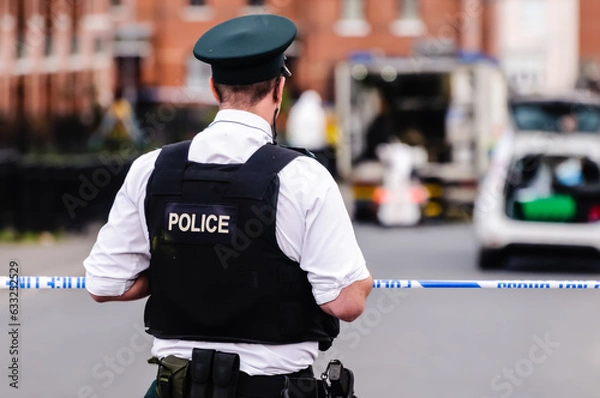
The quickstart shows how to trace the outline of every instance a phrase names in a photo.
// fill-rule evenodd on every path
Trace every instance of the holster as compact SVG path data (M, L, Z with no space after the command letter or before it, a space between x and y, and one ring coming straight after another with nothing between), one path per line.
M339 360L335 359L330 361L326 370L326 378L329 379L328 392L328 398L356 398L354 394L354 375L352 371L344 366Z
M281 393L281 398L328 398L326 387L327 387L324 381L313 378L290 378L286 377L286 381L284 385L284 388Z

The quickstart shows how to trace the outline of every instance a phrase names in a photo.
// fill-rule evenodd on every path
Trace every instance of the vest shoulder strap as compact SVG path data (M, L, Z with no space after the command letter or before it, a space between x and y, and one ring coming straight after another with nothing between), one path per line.
M181 194L182 186L182 177L186 167L189 149L191 144L191 140L184 141L167 145L163 147L155 163L155 167L151 183L152 187L151 190L153 194L166 195L177 195Z
M302 153L276 145L270 144L265 144L254 153L241 167L236 173L225 196L231 198L244 198L257 200L261 200L270 184L280 171L288 164L297 157L302 156Z

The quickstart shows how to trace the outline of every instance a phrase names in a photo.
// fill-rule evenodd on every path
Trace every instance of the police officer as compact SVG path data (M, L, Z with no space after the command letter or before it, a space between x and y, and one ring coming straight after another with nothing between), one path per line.
M211 65L210 90L221 106L213 122L190 141L173 144L143 155L134 162L114 202L108 220L99 233L96 243L84 263L88 293L98 302L134 300L149 296L145 311L146 330L155 336L152 362L158 364L157 388L163 397L322 397L324 387L313 378L312 366L320 351L328 348L339 331L339 319L351 322L362 313L372 282L338 187L328 171L308 154L275 145L275 121L281 104L284 84L291 75L282 55L296 37L296 27L291 20L276 15L251 15L231 19L208 30L194 46L194 57Z

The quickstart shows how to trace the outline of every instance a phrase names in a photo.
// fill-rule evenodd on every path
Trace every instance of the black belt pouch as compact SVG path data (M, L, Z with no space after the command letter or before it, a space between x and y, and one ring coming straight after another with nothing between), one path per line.
M213 385L213 391L212 398L235 398L237 394L237 390L239 378L240 356L237 354L226 353L217 351L214 356L212 377Z
M190 398L211 398L211 375L213 366L214 358L216 351L212 350L194 348L192 352L192 359L190 368L191 372Z

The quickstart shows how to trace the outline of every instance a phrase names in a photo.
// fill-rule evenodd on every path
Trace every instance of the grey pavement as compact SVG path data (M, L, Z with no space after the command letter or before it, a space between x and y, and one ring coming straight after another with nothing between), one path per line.
M596 397L600 388L600 346L599 291L406 290L373 290L363 317L351 324L343 323L342 333L330 351L323 353L315 367L320 372L330 358L340 358L356 374L356 388L358 397L461 397L485 398L504 397L533 398ZM8 296L5 290L0 292L0 323L5 331L0 336L0 369L4 369L0 384L0 397L141 397L155 373L155 368L145 363L150 354L151 339L143 333L142 316L144 302L96 304L84 291L20 291L19 390L9 387L10 341L8 322ZM599 279L595 269L574 272L568 260L562 269L547 270L522 267L515 261L505 270L483 273L474 266L476 249L471 225L445 225L410 228L383 228L368 224L356 224L356 234L375 279ZM0 245L0 267L8 267L9 260L19 261L23 275L83 275L81 263L93 245L97 229L94 225L86 234L72 236L44 245Z

